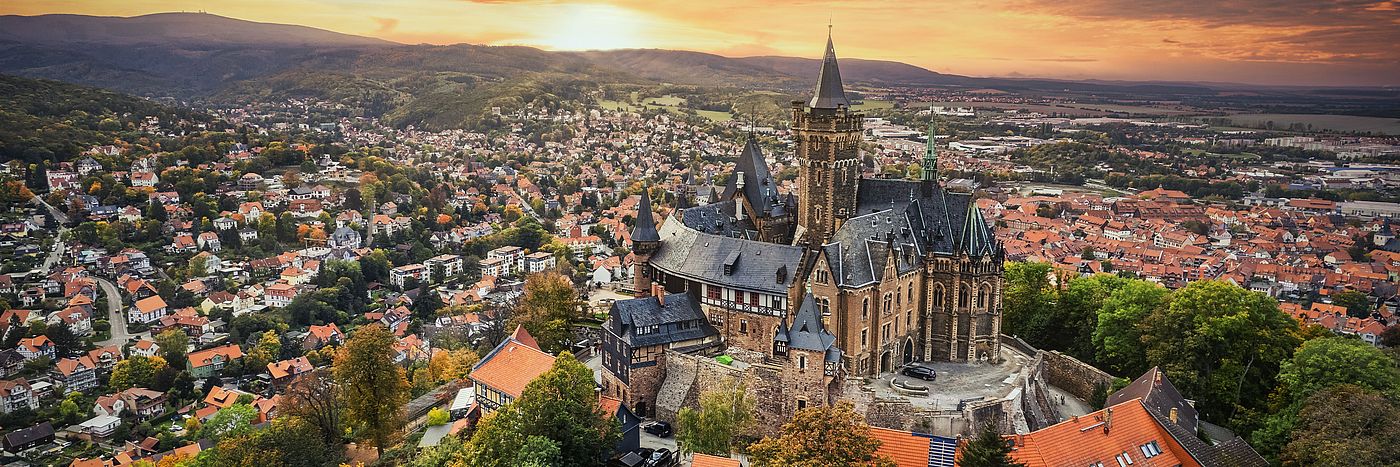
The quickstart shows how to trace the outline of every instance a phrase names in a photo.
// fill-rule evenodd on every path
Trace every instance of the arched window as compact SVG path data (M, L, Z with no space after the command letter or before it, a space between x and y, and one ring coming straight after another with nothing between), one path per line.
M987 288L985 287L979 288L976 306L983 308L987 308Z
M946 306L944 294L944 290L942 284L936 284L934 288L932 303L933 306L938 307L944 307Z
M869 301L868 297L863 298L862 304L861 315L861 319L864 320L868 319Z
M969 285L963 284L960 288L957 307L968 307L969 305L970 294Z
M892 308L892 295L887 292L884 296L883 306L882 311L882 315L889 313Z
M913 288L913 284L912 282L908 284L907 289L907 294L910 298L910 300L911 304L915 303L915 296Z

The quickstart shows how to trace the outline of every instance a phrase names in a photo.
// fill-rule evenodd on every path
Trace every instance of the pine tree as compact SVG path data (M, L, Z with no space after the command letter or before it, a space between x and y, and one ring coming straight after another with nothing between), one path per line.
M994 422L989 422L984 424L977 436L965 445L958 463L963 467L1025 467L1025 465L1014 461L1010 456L1011 447L1001 436Z

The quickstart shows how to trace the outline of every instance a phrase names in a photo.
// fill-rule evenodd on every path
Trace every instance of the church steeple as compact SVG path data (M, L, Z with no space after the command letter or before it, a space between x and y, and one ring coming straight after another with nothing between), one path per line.
M641 196L634 227L631 233L631 240L634 242L655 242L660 240L659 234L656 227L651 209L651 204L648 189L644 188Z
M825 54L813 98L809 102L809 107L816 109L835 109L841 107L849 108L850 104L845 95L832 39L829 31Z
M921 179L926 182L936 182L938 171L937 164L937 153L935 139L935 122L936 118L931 117L927 134L926 152L921 165Z

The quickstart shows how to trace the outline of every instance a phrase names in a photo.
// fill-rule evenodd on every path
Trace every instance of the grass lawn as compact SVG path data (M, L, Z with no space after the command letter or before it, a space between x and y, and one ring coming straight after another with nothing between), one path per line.
M892 101L872 100L867 99L860 104L854 105L850 108L853 110L877 110L893 108L894 103Z

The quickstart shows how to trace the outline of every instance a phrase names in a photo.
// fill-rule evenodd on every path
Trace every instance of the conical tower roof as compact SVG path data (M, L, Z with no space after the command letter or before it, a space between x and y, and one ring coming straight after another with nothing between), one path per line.
M816 109L835 109L839 107L849 107L850 104L845 95L832 39L829 33L827 45L814 96L809 103L810 107Z
M638 207L638 214L636 218L634 227L631 233L631 240L634 242L640 241L647 242L655 242L661 240L656 227L651 208L651 204L648 190L644 189L641 195L641 200Z

